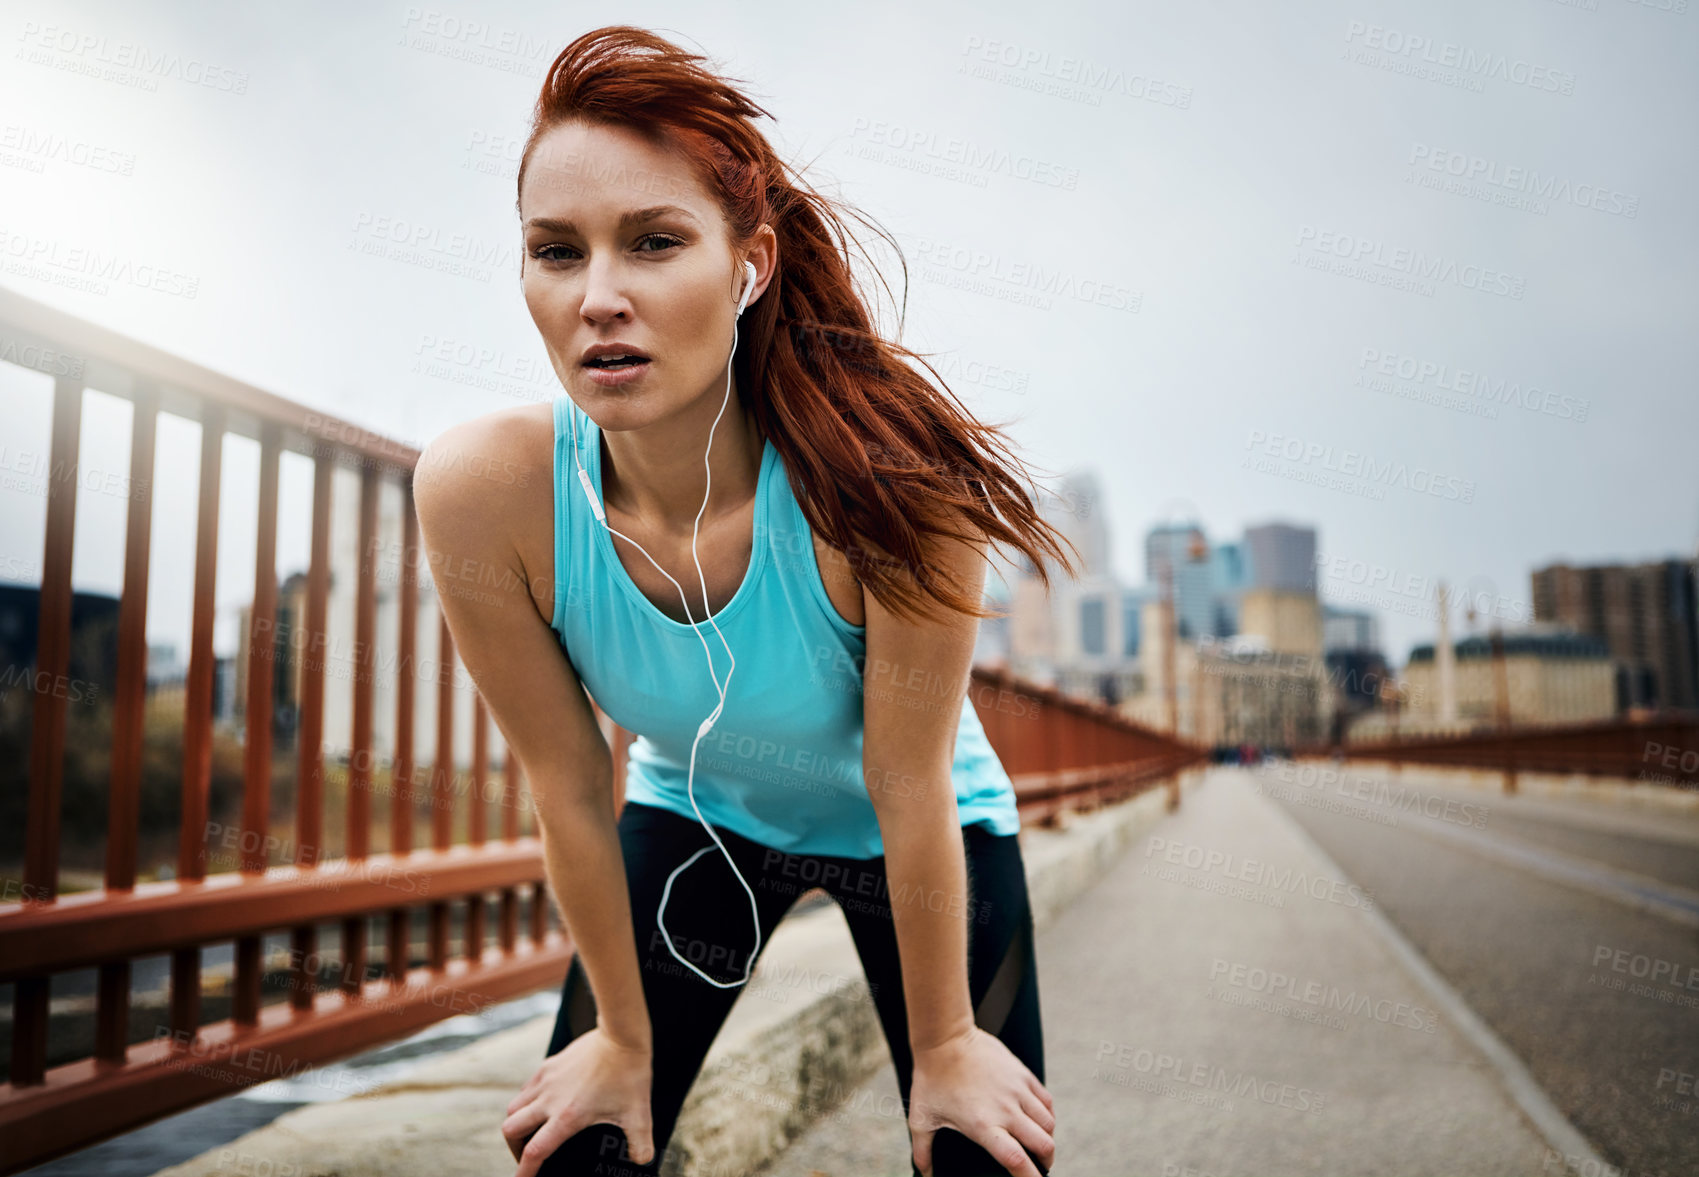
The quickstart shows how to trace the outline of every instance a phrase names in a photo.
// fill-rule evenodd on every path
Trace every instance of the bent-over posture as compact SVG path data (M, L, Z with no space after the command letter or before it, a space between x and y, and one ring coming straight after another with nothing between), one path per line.
M1072 570L998 438L919 372L925 361L874 331L833 205L792 175L752 123L762 111L691 55L646 31L616 25L574 40L550 67L518 173L523 294L561 387L552 400L484 415L443 432L419 459L413 493L445 616L460 654L529 782L551 891L575 946L547 1056L510 1105L503 1129L520 1175L657 1173L690 1085L774 929L800 896L820 887L844 910L893 1059L916 1174L1043 1174L1054 1162L1054 1105L1044 1084L1037 970L1013 790L967 694L990 542L1013 546L1042 577L1051 559ZM618 805L610 755L590 700L635 734Z

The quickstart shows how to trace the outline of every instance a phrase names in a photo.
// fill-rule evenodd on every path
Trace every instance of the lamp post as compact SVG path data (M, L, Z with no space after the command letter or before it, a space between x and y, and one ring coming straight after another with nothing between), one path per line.
M1404 763L1398 743L1399 735L1399 724L1402 707L1402 701L1397 685L1383 677L1379 687L1379 701L1391 714L1391 738L1389 742L1389 755L1393 774L1398 775Z
M1495 583L1490 577L1478 575L1470 580L1467 587L1466 618L1472 632L1481 611L1489 616L1488 632L1494 699L1494 728L1504 756L1503 786L1507 795L1517 792L1514 739L1510 732L1511 720L1507 662L1505 654L1502 619L1496 606L1498 596ZM1481 581L1492 587L1492 607L1478 611L1475 584Z
M1490 618L1487 626L1494 697L1494 726L1501 735L1508 731L1510 724L1509 692L1502 629L1502 620L1496 607L1496 585L1489 576L1478 575L1470 579L1466 588L1465 616L1472 633L1483 612ZM1476 584L1483 581L1491 588L1494 605L1484 609L1477 609L1479 595L1475 588Z

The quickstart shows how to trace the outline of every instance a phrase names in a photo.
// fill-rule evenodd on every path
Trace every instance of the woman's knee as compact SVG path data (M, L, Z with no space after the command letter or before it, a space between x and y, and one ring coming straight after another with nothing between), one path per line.
M984 1148L964 1134L949 1128L940 1128L935 1132L932 1143L932 1161L933 1177L1008 1177L1008 1170L994 1159ZM1048 1171L1029 1150L1025 1150L1042 1175ZM914 1177L920 1177L917 1168Z
M597 1123L588 1126L564 1141L542 1164L538 1171L538 1177L584 1177L588 1174L595 1174L599 1177L654 1177L659 1171L660 1151L649 1164L639 1165L631 1158L628 1142L622 1129L613 1124Z

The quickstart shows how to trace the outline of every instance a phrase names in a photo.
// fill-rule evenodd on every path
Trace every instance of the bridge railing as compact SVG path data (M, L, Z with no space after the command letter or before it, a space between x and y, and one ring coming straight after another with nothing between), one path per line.
M1645 719L1614 719L1577 724L1525 726L1455 735L1407 736L1400 738L1301 749L1300 755L1311 757L1341 756L1350 759L1503 771L1511 788L1517 773L1575 774L1631 779L1678 787L1699 787L1699 712L1669 712Z
M1117 801L1162 782L1170 789L1170 806L1178 804L1178 772L1206 762L1209 751L1139 724L1104 703L1067 695L1056 689L1026 682L996 668L974 667L968 691L989 740L1011 778L1023 821L1052 825L1063 809L1086 809Z
M33 664L22 870L0 897L0 984L12 990L7 1082L0 1087L0 1173L12 1173L195 1105L407 1036L434 1021L560 983L573 947L548 900L542 849L516 762L493 753L489 715L460 666L438 610L434 650L419 649L421 572L410 482L418 451L13 293L0 290L0 356L53 376L50 467ZM123 563L111 716L104 865L96 888L60 894L67 727L72 646L72 571L85 388L128 399L133 409ZM1093 806L1154 784L1204 756L1092 704L977 668L969 690L991 742L1013 778L1024 818L1050 822L1066 804ZM183 695L174 877L139 879L143 794L144 729L149 723L147 619L159 416L166 413L200 423L198 504L193 518L171 522L195 538L191 633ZM245 623L239 818L214 811L214 752L234 740L232 725L216 728L214 626L225 435L259 443L252 601ZM310 552L299 619L280 622L277 557L280 456L291 451L311 461ZM351 674L327 677L334 472L357 470L352 610ZM400 496L395 628L379 633L380 496ZM68 1001L53 1001L54 978L93 971L92 1041L82 1042ZM134 999L138 961L168 958L168 999L158 1011ZM278 684L287 683L298 718L292 754L273 745ZM326 708L348 708L347 748L326 756ZM621 782L630 739L596 708ZM414 725L427 715L435 723L435 756L416 763ZM379 685L394 704L387 758L376 731ZM470 703L470 748L456 748L457 700ZM428 809L428 845L414 845L421 807ZM203 961L228 944L228 974ZM341 854L324 852L337 831Z
M0 1167L8 1173L213 1097L412 1033L432 1021L558 982L569 960L570 941L548 916L541 851L517 775L492 770L486 709L474 698L469 773L455 773L455 700L464 680L440 616L434 661L418 649L418 562L400 560L396 632L380 643L377 602L379 500L387 485L401 493L401 553L418 552L409 479L418 451L10 292L0 292L0 340L6 357L53 376L51 442L34 654L22 871L0 907L0 980L13 990L7 1082L0 1090ZM97 889L60 895L67 728L72 634L72 571L85 388L128 399L132 410L122 589L118 609L106 803L104 868ZM159 417L168 413L200 424L198 502L193 518L168 523L194 537L192 616L183 700L175 871L166 881L138 881L148 649L146 638ZM214 627L225 435L259 443L253 587L246 628L239 818L211 811L215 743L232 739L214 728ZM275 672L279 646L277 555L280 455L291 450L312 462L311 535L296 681ZM326 683L333 473L340 466L358 471L351 675ZM299 692L292 793L286 837L274 831L274 693L281 677ZM49 999L54 977L93 970L92 1042L79 1050L76 1029ZM133 1003L132 965L159 954L169 958L169 1005L158 1013ZM383 677L394 700L393 755L381 764L374 741L376 686ZM419 686L435 698L435 760L414 764ZM327 764L323 741L327 706L349 709L347 754ZM203 967L203 957L229 944L229 978ZM372 852L382 827L372 799L390 796L384 852ZM413 845L419 807L429 807L429 847ZM327 785L334 783L346 812L326 815ZM341 833L342 855L325 857L329 833ZM338 936L339 945L320 944L321 924ZM375 928L379 961L367 964ZM203 1021L205 1005L227 1016Z

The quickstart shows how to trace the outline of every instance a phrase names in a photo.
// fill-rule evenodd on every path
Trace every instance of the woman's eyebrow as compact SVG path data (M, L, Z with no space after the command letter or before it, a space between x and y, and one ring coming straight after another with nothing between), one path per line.
M694 221L698 220L689 210L673 205L661 205L637 210L630 210L622 214L617 227L622 230L643 225L669 216L678 215ZM570 235L579 235L579 230L575 223L567 219L547 217L532 217L524 223L527 231L534 229Z

